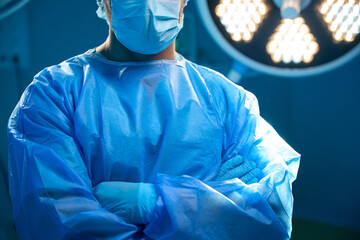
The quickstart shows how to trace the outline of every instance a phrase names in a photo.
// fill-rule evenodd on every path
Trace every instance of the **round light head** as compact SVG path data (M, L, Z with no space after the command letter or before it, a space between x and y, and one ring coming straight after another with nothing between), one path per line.
M351 15L342 14L334 16L336 21L329 17L325 22L323 14L319 12L323 1L301 0L301 12L300 17L293 20L287 19L283 21L280 8L274 3L284 0L265 1L257 0L198 0L194 2L205 27L221 49L235 60L257 71L282 77L298 77L311 76L333 70L351 60L360 54L360 34L355 34L358 30L355 24L348 26L345 34L345 27L338 26L338 22L345 22L349 25L350 21L355 22L360 21L357 6L360 0L338 0L342 5L330 6L337 0L324 0L330 2L322 10L325 14L329 11L345 11ZM250 17L255 25L255 31L253 26L237 19L247 19L248 15L237 16L234 12L238 11L234 6L252 3L257 4L264 3L266 7L266 15L261 15L260 7L250 11ZM344 3L353 4L346 7ZM227 14L233 16L226 19ZM241 29L241 31L234 31L234 29ZM334 30L329 32L329 27ZM340 40L335 42L334 38Z

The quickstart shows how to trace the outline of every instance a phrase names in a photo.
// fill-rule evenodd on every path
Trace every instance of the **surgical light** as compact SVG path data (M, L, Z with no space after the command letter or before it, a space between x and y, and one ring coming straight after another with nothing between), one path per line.
M252 70L282 77L296 77L311 76L335 69L353 59L360 54L360 0L323 0L319 1L305 0L196 0L195 2L200 17L206 29L221 49L236 61L249 68L246 72Z
M318 51L319 47L314 36L310 33L310 29L305 23L303 18L300 17L293 20L289 19L283 19L279 27L277 28L275 33L271 36L270 40L267 45L267 51L271 56L272 60L277 63L281 61L286 64L292 62L296 64L302 62L309 63L313 60L314 56Z
M220 18L221 23L225 26L227 32L230 34L232 39L237 42L242 41L246 42L251 41L253 37L259 26L263 20L267 12L268 8L263 0L221 0L216 7L215 11L216 15Z
M343 41L350 42L354 41L355 37L359 34L360 30L360 2L357 0L324 0L319 9L319 11L323 17L324 22L328 25L328 28L332 34L333 38L336 42L341 42Z

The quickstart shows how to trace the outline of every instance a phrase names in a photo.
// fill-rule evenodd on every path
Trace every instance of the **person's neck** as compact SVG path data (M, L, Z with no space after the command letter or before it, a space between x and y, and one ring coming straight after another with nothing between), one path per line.
M116 37L113 31L110 28L110 33L108 38L103 44L96 48L96 52L100 53L108 59L112 61L123 62L136 62L141 61L164 60L174 60L176 56L175 45L175 41L167 48L161 52L157 54L150 55L146 55L133 52L128 49L119 42Z

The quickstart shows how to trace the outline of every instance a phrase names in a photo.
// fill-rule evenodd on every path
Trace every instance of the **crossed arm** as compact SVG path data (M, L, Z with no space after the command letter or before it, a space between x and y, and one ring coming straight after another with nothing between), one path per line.
M120 217L128 223L139 225L140 224L148 224L151 220L151 215L156 205L157 200L159 196L156 192L154 184L148 183L135 183L116 181L109 182L103 182L99 184L92 189L92 192L103 208L115 214ZM257 176L259 175L260 169L256 168L256 164L253 162L245 162L241 156L237 156L231 159L230 159L221 166L218 176L216 180L221 181L229 180L235 178L237 178L246 184L252 184L258 182Z

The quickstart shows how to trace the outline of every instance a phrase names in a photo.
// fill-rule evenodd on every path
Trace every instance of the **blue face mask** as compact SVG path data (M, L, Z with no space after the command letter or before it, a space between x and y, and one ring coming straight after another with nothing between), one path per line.
M179 22L179 15L182 0L111 0L112 13L111 26L117 38L125 47L134 52L145 54L156 54L167 48L175 39L183 26L183 21ZM105 15L101 5L101 3L97 14L103 19ZM187 4L188 0L185 1Z

